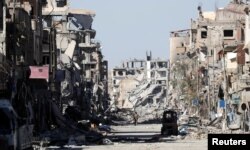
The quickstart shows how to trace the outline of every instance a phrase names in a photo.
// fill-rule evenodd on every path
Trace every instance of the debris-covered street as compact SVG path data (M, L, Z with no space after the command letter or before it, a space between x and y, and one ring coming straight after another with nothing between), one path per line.
M194 137L176 136L164 137L160 136L160 132L161 126L160 124L140 124L136 126L132 125L118 126L111 126L112 130L107 136L107 139L112 139L116 142L111 142L110 140L106 140L110 142L108 142L103 145L90 145L86 146L84 144L83 146L77 145L79 146L73 145L66 145L62 147L58 146L51 146L46 148L51 149L60 149L70 147L73 149L79 149L79 148L95 150L108 150L112 149L117 150L115 149L124 150L128 148L128 147L133 148L140 150L152 150L150 149L162 150L167 148L170 149L175 149L179 150L184 148L192 150L205 149L207 146L207 141L205 136L201 137Z
M111 0L104 1L66 0L0 0L0 150L49 150L59 149L126 150L130 149L143 150L178 150L229 149L233 148L243 150L250 147L250 116L250 2L246 0L233 0L223 1L215 0L214 4L209 0L203 0L204 6L199 0L176 2L178 1L130 0L123 1Z
M207 141L206 138L196 139L185 139L185 137L180 136L162 137L158 139L154 138L156 139L149 140L150 138L155 137L160 134L160 130L161 126L160 124L148 124L140 125L140 124L136 126L132 125L120 126L116 126L112 127L114 130L114 132L126 132L122 134L124 135L128 135L128 137L131 136L138 135L137 139L138 138L142 138L141 139L135 140L123 140L115 142L110 145L96 146L87 146L86 149L97 150L108 150L112 149L117 150L125 150L130 149L145 150L153 150L151 149L159 150L163 150L167 149L172 150L183 150L184 148L187 150L197 150L206 149L207 145ZM118 133L114 133L115 135ZM112 132L111 135L113 135Z
M97 150L108 150L112 149L117 150L127 150L128 148L140 150L153 150L151 149L158 150L166 150L164 149L173 150L184 150L182 149L191 150L196 150L207 149L207 141L205 140L194 140L190 141L179 141L169 142L161 143L163 142L145 143L136 143L138 144L130 143L114 144L114 146L98 146L86 147L86 149Z

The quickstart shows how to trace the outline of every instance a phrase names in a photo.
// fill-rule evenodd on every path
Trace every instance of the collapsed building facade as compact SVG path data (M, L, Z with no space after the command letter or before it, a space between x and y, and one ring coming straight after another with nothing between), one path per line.
M176 95L170 98L174 99L179 102L183 102L184 101L196 109L198 114L206 118L210 112L215 111L218 115L228 119L228 124L237 124L236 126L243 128L247 125L249 125L249 119L247 114L249 109L249 101L247 98L249 94L247 82L248 76L248 65L249 61L248 42L249 33L248 32L248 12L249 4L241 1L232 1L224 8L219 8L214 12L203 12L201 7L198 7L198 14L199 16L197 20L191 20L191 28L183 31L176 31L172 32L170 40L172 47L170 47L171 58L171 73L170 78L171 82L171 93ZM241 114L239 117L234 117L235 121L230 117L233 113L236 116L236 112ZM182 85L183 90L178 90L178 84ZM178 68L184 69L185 71L178 72ZM179 32L186 34L180 37Z
M18 129L20 137L26 137L31 139L33 133L37 136L44 132L52 129L56 127L62 127L69 126L66 120L73 121L86 120L97 116L103 115L105 110L109 107L108 90L108 65L107 61L103 59L100 42L94 40L96 32L92 27L93 18L95 13L88 10L71 10L67 0L43 0L39 1L25 0L3 0L0 3L0 58L1 71L0 73L1 79L0 87L2 107L8 104L8 108L12 108L19 120L13 129ZM1 117L6 118L0 123L6 125L2 127L11 130L8 126L8 119L9 113L1 108ZM20 149L25 147L19 139L19 145L13 144ZM24 126L28 126L28 131L24 131ZM29 137L20 133L25 134L30 133ZM7 140L2 138L0 134L0 140Z
M112 95L111 93L113 103L115 108L122 109L126 109L136 113L142 117L138 119L141 121L144 121L152 119L156 119L156 116L161 114L165 106L168 81L168 67L169 61L158 58L153 60L151 52L147 55L145 60L133 59L123 62L122 66L113 68L112 73Z

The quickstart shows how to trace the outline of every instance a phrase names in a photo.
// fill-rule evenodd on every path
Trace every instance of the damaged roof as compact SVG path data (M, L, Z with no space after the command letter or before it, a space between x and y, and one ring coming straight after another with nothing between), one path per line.
M70 8L69 13L73 14L77 14L82 15L80 14L85 15L89 15L94 17L96 14L95 12L91 10L81 9L71 9Z
M241 4L230 3L223 9L219 9L223 11L223 10L228 11L235 13L241 14L245 14L245 12L244 11L247 5L243 4Z

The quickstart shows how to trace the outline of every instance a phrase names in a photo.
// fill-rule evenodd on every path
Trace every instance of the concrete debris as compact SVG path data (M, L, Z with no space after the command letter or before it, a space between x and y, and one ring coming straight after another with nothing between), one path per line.
M216 118L209 123L208 126L214 126L219 123L221 123L223 118L222 117L218 117Z
M178 129L179 131L179 135L183 136L188 134L188 130L186 129L189 127L185 126L183 126Z
M84 135L80 135L78 136L71 136L68 141L68 144L66 145L73 145L77 146L82 145L86 145L86 137Z
M28 149L32 146L47 149L82 147L89 144L101 144L110 145L114 143L106 137L113 130L106 124L125 125L123 124L161 123L162 115L167 108L178 112L179 135L188 139L200 139L205 138L207 133L227 133L234 132L239 133L249 131L250 119L250 102L248 98L250 94L250 56L249 52L250 47L249 4L242 1L232 1L223 9L218 9L214 12L203 12L200 5L198 11L199 16L197 20L191 20L191 27L187 30L173 31L170 35L170 60L153 58L151 52L146 54L146 59L131 59L123 62L120 67L115 67L108 76L108 61L104 60L101 43L95 39L97 31L92 28L95 12L80 9L72 10L69 6L69 0L0 0L0 7L0 126L0 149ZM151 141L157 141L160 137L153 137Z
M106 138L103 139L103 144L106 145L113 145L113 142L110 140Z
M231 1L225 8L211 12L203 12L200 6L198 12L199 17L195 20L192 19L190 29L184 30L174 31L170 33L170 66L169 70L170 74L168 90L168 102L174 109L187 110L189 116L199 116L200 121L210 119L207 125L224 130L221 132L231 132L231 130L236 130L240 128L245 131L249 131L249 114L250 110L249 105L249 87L249 64L250 56L246 51L249 47L249 34L250 32L248 23L250 19L249 14L249 3L241 1ZM179 124L187 123L188 117L181 116ZM243 36L233 36L239 34ZM228 24L224 24L225 20Z
M98 123L105 123L104 117L110 112L108 110L110 102L108 91L108 62L103 59L100 42L95 40L96 31L92 27L94 14L92 11L80 10L71 10L67 0L1 0L0 5L0 101L0 106L3 102L8 101L8 106L13 108L13 114L7 120L0 121L9 124L9 120L19 121L14 126L11 133L17 135L19 131L19 136L11 138L7 146L16 149L27 149L31 147L32 143L32 135L36 137L35 143L49 146L54 145L84 145L92 142L96 143L100 142L103 137L103 132L108 132L108 127L102 128L107 130L101 132L98 129ZM6 118L6 114L2 112L2 106L1 109L0 118ZM87 124L77 122L83 120L90 120ZM93 123L94 129L90 128Z
M152 120L159 120L164 109L166 105L166 88L168 81L168 62L160 59L152 59L151 52L149 56L148 54L146 60L140 60L136 59L127 61L125 61L121 67L117 67L112 70L112 92L111 94L115 103L113 110L126 109L128 110L125 115L126 116L125 120L131 122L145 122ZM137 119L135 119L134 114L138 115Z
M101 131L104 131L109 133L110 131L111 133L111 129L112 130L110 126L106 125L101 125L103 124L99 125L98 129Z

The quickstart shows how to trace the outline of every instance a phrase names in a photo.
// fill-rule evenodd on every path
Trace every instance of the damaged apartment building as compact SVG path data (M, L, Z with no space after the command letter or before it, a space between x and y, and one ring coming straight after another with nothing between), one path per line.
M32 136L40 137L40 134L58 127L61 128L69 127L74 128L73 122L89 119L98 116L103 115L105 110L109 107L108 88L108 65L107 61L103 59L100 42L94 40L96 32L92 27L92 23L95 15L93 11L81 9L71 9L67 0L41 0L37 1L29 0L2 0L0 3L0 71L0 115L3 120L1 120L1 130L10 131L10 137L18 134L19 139L11 138L18 141L18 144L12 143L10 139L3 138L5 133L0 132L0 143L5 143L1 149L3 149L9 146L21 149L31 145L26 141L31 141ZM72 125L68 124L72 121ZM9 126L10 122L13 126Z
M130 109L137 112L141 116L145 116L145 113L152 114L156 113L158 109L159 109L165 106L164 104L166 101L166 94L168 82L168 66L169 62L166 60L158 58L153 60L151 52L149 54L147 53L146 59L131 59L127 61L123 62L121 66L113 68L111 76L112 76L112 91L110 91L114 105L117 109Z
M65 5L60 4L59 6L55 7L56 2L49 2L43 9L43 15L47 17L43 21L45 32L44 30L45 35L49 35L49 30L52 26L56 31L56 35L55 40L58 51L54 54L56 59L52 63L52 70L55 69L56 71L54 75L55 80L55 84L54 88L61 87L55 91L58 91L61 95L61 105L68 105L77 106L87 113L91 111L102 112L108 107L107 97L108 99L107 88L107 73L108 67L107 61L104 61L102 55L100 42L95 41L94 38L97 32L92 27L93 18L96 14L92 11L80 9L70 9L66 2ZM49 45L44 45L43 51L48 54L42 59L45 61L49 60L48 56L50 55L49 50Z
M248 76L249 72L249 53L248 49L249 35L249 18L248 16L249 4L238 0L234 0L223 8L218 8L213 12L203 12L200 6L198 8L198 20L191 20L191 25L190 29L181 31L175 31L171 33L170 44L170 54L171 72L170 76L171 84L171 94L175 95L174 99L179 101L184 99L192 108L199 108L199 113L205 117L207 117L210 111L215 111L220 116L228 116L224 113L239 112L244 119L240 121L238 120L234 120L238 127L242 127L249 123L249 119L246 114L249 109L249 102L248 98L249 92ZM178 89L178 83L182 85L183 91ZM178 72L178 68L183 70L185 71Z

